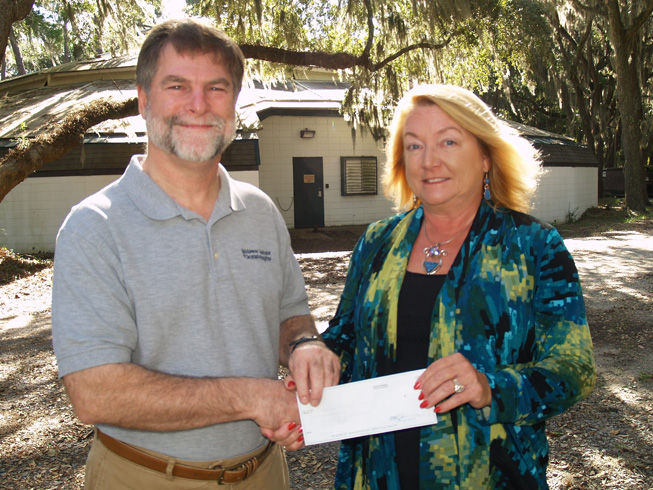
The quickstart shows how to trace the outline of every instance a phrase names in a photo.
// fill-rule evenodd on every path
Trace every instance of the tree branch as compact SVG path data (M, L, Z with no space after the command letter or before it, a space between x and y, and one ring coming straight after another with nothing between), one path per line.
M45 163L56 160L64 155L79 144L88 129L103 121L110 119L120 119L138 114L138 107L137 98L132 98L122 102L114 102L107 100L97 100L86 105L68 116L63 121L51 123L51 128L47 128L42 135L10 150L0 162L0 202L16 186Z
M648 7L639 14L633 21L632 25L627 29L626 34L626 39L630 42L632 41L633 37L637 36L640 29L649 19L653 11L653 2L649 2Z
M577 66L581 59L587 64L587 59L582 55L584 47L589 40L592 32L592 27L594 15L591 13L587 21L587 25L583 36L577 45L572 66Z
M331 53L320 51L302 52L267 46L244 44L239 45L245 57L249 59L257 59L270 62L286 64L293 66L316 66L329 69L341 69L352 68L356 66L366 66L360 57L347 53Z
M369 60L371 51L373 45L374 33L373 10L371 3L371 0L364 0L367 13L368 36L367 40L366 45L361 56L361 58Z
M448 39L439 44L424 42L418 43L405 47L376 64L372 62L368 52L358 56L345 52L333 53L321 51L315 51L305 52L267 46L246 44L239 45L245 57L249 59L255 59L295 66L315 66L335 70L359 67L365 68L372 72L378 71L389 63L407 53L418 49L433 50L442 49L447 46L460 31L456 31L450 35Z
M561 49L563 48L562 43L562 38L566 39L575 49L577 49L577 45L576 41L567 30L561 23L559 18L558 11L554 10L553 14L548 17L550 22L560 37L560 45Z
M585 12L590 13L607 16L606 11L597 5L598 6L589 6L582 3L578 0L571 0L574 7Z
M452 34L447 40L442 43L436 44L423 42L414 44L401 49L397 52L381 61L373 65L370 69L372 71L378 71L386 65L405 54L411 51L419 49L424 49L433 50L442 49L448 45L452 40L455 34Z

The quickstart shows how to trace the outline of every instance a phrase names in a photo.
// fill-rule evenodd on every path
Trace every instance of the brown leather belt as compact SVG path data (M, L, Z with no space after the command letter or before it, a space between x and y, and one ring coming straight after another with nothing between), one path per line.
M200 480L215 480L219 485L238 483L252 476L257 469L272 451L274 444L270 442L262 453L242 463L226 468L207 469L197 468L176 463L172 469L172 475L181 478ZM104 433L97 429L97 437L110 451L121 457L141 466L166 474L168 469L168 461L140 451Z

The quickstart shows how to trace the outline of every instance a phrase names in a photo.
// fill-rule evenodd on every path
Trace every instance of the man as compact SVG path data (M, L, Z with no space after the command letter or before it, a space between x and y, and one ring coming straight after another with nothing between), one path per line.
M189 20L167 22L154 28L143 44L137 66L138 107L148 126L148 154L135 156L120 179L73 208L57 237L53 299L53 341L61 376L80 421L98 426L86 470L86 489L148 489L213 488L217 482L241 489L288 489L287 465L281 448L262 437L262 431L278 439L296 440L299 420L295 393L287 390L277 376L279 363L289 365L301 403L319 404L323 387L338 384L338 359L321 342L309 312L302 274L293 256L286 227L273 202L255 187L232 180L220 163L221 154L235 135L235 103L242 84L244 59L237 45L217 29Z

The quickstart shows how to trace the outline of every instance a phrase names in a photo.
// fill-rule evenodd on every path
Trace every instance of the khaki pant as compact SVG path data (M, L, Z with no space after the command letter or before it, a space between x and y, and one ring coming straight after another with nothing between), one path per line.
M261 466L248 479L236 484L217 485L217 481L203 481L170 476L133 463L108 450L96 436L87 460L85 482L85 490L200 490L221 488L243 490L289 490L288 468L282 448L276 445ZM218 465L226 467L238 464L251 458L260 450L235 458L216 461L194 462L172 459L152 451L142 450L146 453L181 464L202 468L209 468Z

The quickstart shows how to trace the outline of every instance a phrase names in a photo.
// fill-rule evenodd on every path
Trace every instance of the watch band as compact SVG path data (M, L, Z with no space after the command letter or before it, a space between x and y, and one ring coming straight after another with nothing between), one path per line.
M295 351L296 348L300 345L305 343L310 342L318 341L324 343L324 341L321 337L320 335L314 335L312 336L308 336L302 337L293 341L288 344L291 348L291 353Z

